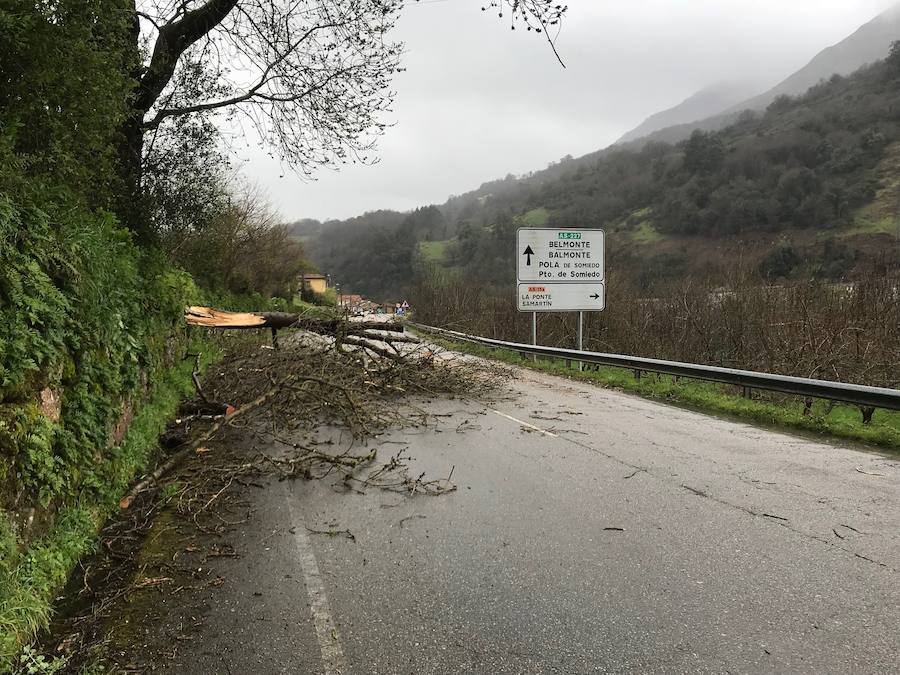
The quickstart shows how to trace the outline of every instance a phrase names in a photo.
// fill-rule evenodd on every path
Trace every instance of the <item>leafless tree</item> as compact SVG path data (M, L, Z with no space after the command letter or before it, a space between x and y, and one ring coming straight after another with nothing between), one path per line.
M127 194L119 215L135 229L148 230L140 204L142 159L147 133L151 142L179 117L219 113L232 120L240 119L252 124L272 153L303 175L311 175L317 168L370 159L375 141L387 125L383 115L392 103L391 79L401 68L402 44L390 37L405 0L124 0L132 15L129 53L125 61L133 63L134 92L124 129L120 163ZM550 0L492 0L482 10L494 10L512 23L543 34L553 47L548 30L560 22L567 8Z

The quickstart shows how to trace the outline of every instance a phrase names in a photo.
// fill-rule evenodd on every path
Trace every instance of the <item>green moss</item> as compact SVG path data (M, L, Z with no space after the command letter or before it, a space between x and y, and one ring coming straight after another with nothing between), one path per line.
M833 406L824 401L815 401L808 414L804 414L803 402L798 398L763 392L757 392L758 398L746 399L732 386L661 375L647 374L638 380L630 370L607 367L582 372L568 368L565 361L560 359L540 359L536 362L516 352L479 346L468 343L454 343L441 340L433 341L458 351L538 370L573 379L585 381L710 412L721 413L762 424L866 443L900 453L900 412L877 409L869 424L864 424L858 407L837 404Z

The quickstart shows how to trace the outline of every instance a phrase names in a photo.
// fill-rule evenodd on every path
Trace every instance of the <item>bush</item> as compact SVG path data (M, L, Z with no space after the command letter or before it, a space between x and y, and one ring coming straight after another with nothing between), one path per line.
M131 243L130 235L117 227L113 218L103 213L92 213L70 200L38 206L14 204L8 197L0 197L0 438L5 470L0 506L46 505L92 487L98 462L109 442L111 429L127 402L142 395L142 383L150 384L163 365L174 328L188 296L196 291L188 276L165 267L157 255L142 252ZM36 396L45 388L61 396L58 415L41 413Z

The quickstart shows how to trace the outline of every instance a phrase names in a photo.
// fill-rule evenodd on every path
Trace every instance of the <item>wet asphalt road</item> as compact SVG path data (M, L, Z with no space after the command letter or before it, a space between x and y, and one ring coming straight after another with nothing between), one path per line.
M402 674L407 673L639 673L900 672L900 463L883 456L797 438L527 371L520 371L512 397L489 405L443 400L425 404L437 417L437 428L396 430L372 442L384 456L406 447L415 473L452 477L459 491L445 496L407 498L388 492L348 493L328 481L274 482L256 493L256 518L233 539L240 558L223 563L228 583L210 595L203 633L180 651L169 672ZM355 540L309 532L350 529Z

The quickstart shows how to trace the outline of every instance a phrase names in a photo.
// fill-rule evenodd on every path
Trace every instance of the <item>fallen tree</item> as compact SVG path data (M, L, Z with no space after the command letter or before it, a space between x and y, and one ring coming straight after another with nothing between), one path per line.
M334 337L334 342L313 349L289 340L284 349L260 351L257 345L247 344L227 358L208 396L195 373L194 380L199 400L181 406L186 415L177 422L186 428L175 436L179 438L175 453L133 486L119 502L122 509L129 508L137 496L156 484L177 466L216 438L247 412L268 421L262 425L241 421L243 431L303 452L289 460L292 474L300 467L308 478L311 466L328 465L328 470L354 468L375 459L374 451L365 457L327 456L273 433L268 423L277 418L280 430L313 429L320 423L337 424L350 430L356 438L372 438L389 426L424 423L427 414L399 398L411 395L430 396L443 393L478 397L496 389L505 371L435 358L434 352L413 336L395 334L404 327L398 322L353 322L345 319L276 312L232 312L194 305L184 311L188 325L223 329L296 328ZM398 483L389 483L390 487L402 486L413 492L440 493L453 487L436 481L404 478ZM199 434L188 431L196 422L212 418L211 425ZM261 470L257 463L240 459L241 471L255 472ZM276 466L285 462L265 457L269 465ZM390 473L404 465L393 459ZM395 344L417 343L402 351ZM372 485L388 486L370 476ZM373 476L385 473L381 468Z
M346 317L330 316L316 316L311 314L278 312L233 312L200 306L186 307L185 316L187 324L208 328L233 329L271 329L273 346L278 347L277 330L282 329L299 329L333 337L336 350L341 353L351 352L353 347L362 349L371 355L391 359L398 359L404 356L395 343L420 343L416 337L403 335L404 325L396 321L350 321Z
M289 328L308 330L316 333L333 335L342 332L346 334L356 334L374 330L403 333L405 329L401 323L394 321L389 322L369 321L351 321L341 318L323 318L300 313L272 312L234 312L199 306L192 306L185 309L185 319L189 325L228 329L251 329L270 328L275 330Z

